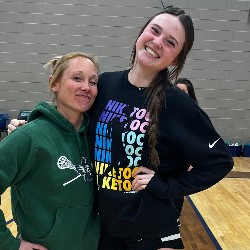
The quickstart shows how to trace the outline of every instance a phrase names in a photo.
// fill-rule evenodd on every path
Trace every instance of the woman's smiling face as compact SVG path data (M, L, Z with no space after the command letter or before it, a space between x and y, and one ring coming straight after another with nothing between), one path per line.
M145 67L158 72L163 69L169 66L173 66L176 62L176 60L183 47L185 40L185 31L178 17L168 14L160 14L153 19L146 27L143 32L138 39L136 43L136 63L140 63L141 67Z
M52 89L57 92L57 105L58 111L62 113L66 118L70 114L74 113L79 114L88 110L92 105L96 97L97 93L97 89L98 75L97 70L93 62L89 59L82 57L77 57L70 60L68 68L64 72L60 80L54 84Z

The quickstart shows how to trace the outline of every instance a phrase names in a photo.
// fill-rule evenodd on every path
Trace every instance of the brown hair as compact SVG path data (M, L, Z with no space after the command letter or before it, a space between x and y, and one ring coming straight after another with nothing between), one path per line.
M192 20L182 9L170 6L152 16L141 29L132 50L131 58L131 65L135 64L136 54L136 43L138 39L150 22L157 16L163 14L170 14L178 17L184 28L185 32L185 41L182 49L177 58L177 62L173 69L169 72L168 68L161 70L152 81L149 86L147 92L147 99L148 101L147 108L150 114L150 121L147 132L149 153L149 168L156 168L159 166L160 162L158 154L156 150L157 139L158 135L158 117L162 107L165 97L165 90L171 85L170 80L178 77L185 64L186 58L193 45L194 37L194 29Z
M59 82L64 72L69 66L69 61L74 58L79 57L87 58L88 59L92 61L95 66L97 70L97 72L98 76L100 71L99 69L99 65L97 61L94 57L82 52L72 52L64 55L62 55L56 56L49 61L45 64L44 68L51 67L51 79L48 87L50 92L52 96L52 101L55 102L56 100L56 93L52 90L54 83Z

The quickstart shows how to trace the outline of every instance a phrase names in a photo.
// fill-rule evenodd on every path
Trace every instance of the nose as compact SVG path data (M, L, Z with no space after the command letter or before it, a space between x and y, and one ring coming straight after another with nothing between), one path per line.
M90 90L90 86L91 88L89 81L85 80L86 81L82 82L81 87L82 90Z
M155 37L153 41L153 44L155 47L162 48L162 40L160 36L159 37Z

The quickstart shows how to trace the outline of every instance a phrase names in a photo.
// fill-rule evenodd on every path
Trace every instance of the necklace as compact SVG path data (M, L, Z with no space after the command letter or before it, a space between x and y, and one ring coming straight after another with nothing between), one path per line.
M128 74L128 80L130 84L136 87L140 90L143 90L147 88L149 86L139 86L133 83L132 82L131 77L132 79L131 73L131 69Z
M131 85L132 85L138 88L138 90L143 90L148 88L146 87L141 87L131 83Z

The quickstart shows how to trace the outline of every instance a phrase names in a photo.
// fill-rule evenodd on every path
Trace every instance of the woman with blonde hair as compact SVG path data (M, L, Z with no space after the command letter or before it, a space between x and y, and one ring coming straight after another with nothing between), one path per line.
M52 66L52 72L49 78L49 88L55 101L55 106L44 102L38 104L32 112L29 118L29 122L14 131L0 143L0 195L10 186L12 193L12 206L13 216L16 223L19 235L16 239L7 228L2 211L0 211L0 250L23 250L34 249L43 250L47 249L52 250L72 249L77 250L96 250L99 237L99 217L95 209L95 192L94 173L90 158L87 134L89 122L89 118L86 112L92 105L96 97L99 68L95 59L88 55L80 52L76 52L53 58L46 66Z

